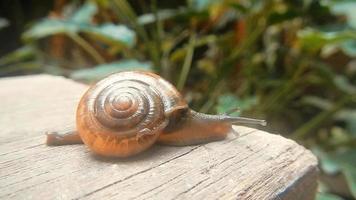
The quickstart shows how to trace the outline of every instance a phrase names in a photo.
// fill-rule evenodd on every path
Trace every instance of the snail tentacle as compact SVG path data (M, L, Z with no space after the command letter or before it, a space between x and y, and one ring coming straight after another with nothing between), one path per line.
M224 139L228 133L233 132L232 125L235 124L252 124L265 125L266 122L263 120L258 120L249 118L239 117L235 117L227 115L213 115L197 112L193 110L189 110L177 119L171 119L172 121L163 132L158 139L158 143L169 145L180 146L198 144Z
M227 114L217 115L212 115L198 112L191 110L193 116L194 114L194 117L200 118L200 119L208 121L214 121L227 122L233 124L252 124L266 126L267 124L265 120L254 119L250 118L242 117L231 116Z

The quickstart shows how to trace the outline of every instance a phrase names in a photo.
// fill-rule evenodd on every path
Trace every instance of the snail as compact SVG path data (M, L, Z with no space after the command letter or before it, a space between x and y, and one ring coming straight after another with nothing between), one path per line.
M200 113L190 109L182 96L173 85L159 76L153 73L140 71L126 71L110 75L88 89L88 90L81 99L77 108L76 119L76 123L77 131L70 131L64 134L52 133L47 133L47 145L59 145L77 143L84 143L96 154L113 157L128 157L139 153L147 149L157 142L161 144L179 146L199 144L224 139L232 129L232 124L245 123L265 125L266 121L240 117L235 117L224 114L222 115L212 115Z

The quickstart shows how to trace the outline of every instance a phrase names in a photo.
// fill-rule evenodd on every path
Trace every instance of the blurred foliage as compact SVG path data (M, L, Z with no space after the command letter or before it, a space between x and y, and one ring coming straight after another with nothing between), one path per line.
M345 188L339 188L322 181L317 199L350 199L356 197L356 28L356 1L348 0L306 0L302 1L280 0L194 0L165 2L134 0L87 0L85 1L64 1L52 11L47 18L33 22L22 35L24 46L0 59L0 76L33 72L43 72L62 75L87 82L95 81L113 72L130 69L138 69L155 71L174 84L181 90L192 108L203 112L216 113L230 112L238 107L244 115L268 119L268 131L282 133L308 147L319 157L323 176L330 177L342 174L347 185L345 194ZM1 27L9 23L1 19Z
M74 80L90 82L93 81L99 81L99 80L104 78L109 74L122 71L129 70L140 70L151 71L152 67L150 63L139 62L136 60L122 60L114 62L95 66L94 68L90 68L77 70L73 72L70 74L70 78L74 79Z

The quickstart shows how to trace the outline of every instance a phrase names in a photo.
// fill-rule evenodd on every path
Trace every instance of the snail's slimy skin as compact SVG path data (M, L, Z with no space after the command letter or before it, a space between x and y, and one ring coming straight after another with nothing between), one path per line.
M256 120L247 118L233 117L226 115L209 115L196 112L190 109L181 95L174 86L159 76L153 73L137 71L128 71L111 75L92 86L88 90L81 99L77 109L76 118L76 125L77 131L70 131L67 133L47 133L47 145L58 145L78 143L83 142L95 153L103 156L118 157L128 157L139 153L147 149L156 142L163 144L182 146L209 142L224 139L231 130L234 123L265 124L264 120Z
M214 141L221 140L225 139L228 133L232 132L232 123L226 122L220 120L216 120L217 115L208 115L196 112L192 110L188 109L184 115L180 116L177 120L173 120L163 131L158 138L158 142L161 144L179 146L193 145L197 144L206 143Z

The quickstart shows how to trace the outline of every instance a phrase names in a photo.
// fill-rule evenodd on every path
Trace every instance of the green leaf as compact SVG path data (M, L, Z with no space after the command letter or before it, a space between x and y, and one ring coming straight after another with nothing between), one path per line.
M180 13L185 12L183 11L181 12L177 10L171 9L160 9L157 14L160 21L163 21L171 18L175 16ZM153 13L146 13L148 14L144 14L138 17L137 20L139 24L144 25L149 24L155 22L155 14Z
M46 19L39 22L33 26L27 31L23 34L24 40L38 39L57 34L61 33L70 35L75 34L82 32L93 36L104 41L121 45L123 44L129 47L134 46L136 41L136 36L134 32L125 26L121 25L117 25L109 23L98 26L91 25L87 24L70 21L66 21L50 19Z
M89 27L83 28L82 31L97 37L97 39L100 39L109 42L113 42L121 44L123 44L129 47L133 47L135 45L136 41L136 37L135 32L134 32L125 26L121 25L117 25L109 23L96 27L91 26Z
M121 60L116 62L105 64L99 65L93 68L77 70L70 75L71 78L76 80L91 81L96 81L101 79L109 75L110 74L122 71L131 70L140 70L151 71L152 67L150 63L144 62L140 62L136 60Z
M346 127L349 133L354 137L356 137L356 111L354 111L346 120Z
M10 74L16 74L18 75L24 73L37 73L41 72L41 67L44 67L39 62L30 60L32 61L24 61L16 63L12 63L3 67L1 67L0 74L0 76L7 76Z
M344 199L340 197L329 193L317 193L316 198L316 200L342 200Z
M217 0L188 0L189 6L193 9L197 11L202 11L208 9L213 3L220 2Z
M335 115L335 119L337 120L344 121L346 124L346 128L349 133L354 137L356 137L356 122L355 124L356 118L356 110L354 109L343 109Z
M351 150L347 150L339 152L338 152L332 155L333 159L334 159L342 165L344 166L356 168L356 149L349 149Z
M249 97L242 99L239 98L232 94L226 94L224 95L219 97L218 99L218 103L216 108L218 113L225 113L235 109L239 108L240 111L244 111L249 109L253 106L257 104L257 98L253 96L254 97ZM232 113L236 116L240 113Z
M336 86L337 87L342 91L348 94L356 94L356 87L352 85L346 77L341 75L338 75L334 77L334 83Z
M341 169L343 173L345 176L347 183L352 195L356 198L356 149L352 149L347 151L346 151L336 154L334 159L338 162L340 163Z
M35 57L35 49L31 46L24 46L0 58L0 66L8 65L8 64L21 62L31 59Z
M9 21L8 20L4 18L0 18L0 29L1 29L8 26L9 25Z
M330 153L328 153L328 154L320 149L314 147L313 152L313 153L317 155L319 157L320 161L320 166L323 171L330 174L334 174L341 171L345 176L350 190L354 197L356 197L356 149L352 149Z
M347 21L350 27L355 28L356 28L356 12L355 14L356 6L356 2L354 1L347 1L343 0L345 1L335 1L333 4L329 5L332 13L336 14L337 15L344 15L347 17Z
M35 24L28 30L23 34L23 38L26 40L36 39L40 39L49 36L61 33L65 33L69 34L72 33L76 33L81 29L81 25L79 23L75 23L66 21L51 19L44 19Z
M341 168L338 162L331 156L325 152L318 148L313 148L312 151L318 157L320 161L319 162L320 167L325 173L330 174L335 174L339 172L340 172Z
M356 166L346 165L343 168L343 172L346 178L347 183L351 192L354 198L355 197L356 199Z
M335 126L331 128L330 133L331 133L330 140L330 144L334 144L335 145L345 143L351 140L349 133L344 129L344 128L336 126Z
M300 39L301 45L304 48L311 51L317 51L319 50L326 45L333 44L338 44L340 45L345 42L349 41L356 40L356 32L354 31L350 31L328 32L324 32L308 28L298 32L298 38Z
M353 41L347 41L342 43L341 46L342 49L345 54L351 57L356 57L356 40L351 40Z
M235 9L235 10L240 12L244 14L246 14L248 11L248 9L243 5L239 2L233 2L229 3L231 7Z
M330 109L332 106L332 102L324 98L321 98L317 96L304 96L301 100L302 103L305 104L311 105L321 109L324 110Z
M91 21L93 17L97 12L97 6L93 2L87 1L79 8L73 15L70 19L69 21L71 21L79 23L85 23L89 24Z

